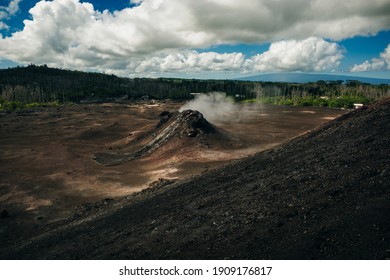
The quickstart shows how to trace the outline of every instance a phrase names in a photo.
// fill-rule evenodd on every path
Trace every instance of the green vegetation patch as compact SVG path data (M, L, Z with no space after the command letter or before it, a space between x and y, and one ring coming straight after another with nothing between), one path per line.
M39 102L25 103L17 101L14 101L0 100L0 111L13 111L26 109L30 109L42 107L54 107L62 105L57 101L51 102Z
M361 96L344 95L340 96L335 96L331 97L323 96L304 96L302 97L298 96L290 97L290 98L282 96L264 97L256 99L248 99L243 102L257 102L267 104L279 105L290 106L310 106L319 107L342 108L350 109L354 108L354 104L358 103L367 105L373 102L374 100L367 97Z

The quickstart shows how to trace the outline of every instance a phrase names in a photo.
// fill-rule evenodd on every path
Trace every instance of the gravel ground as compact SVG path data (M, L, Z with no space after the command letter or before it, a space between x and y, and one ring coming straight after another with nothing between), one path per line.
M0 257L10 259L386 259L390 256L390 99L386 99L374 105L350 112L312 131L283 144L245 159L239 160L186 181L162 181L148 190L116 200L105 200L79 208L68 219L48 226L44 232L17 244L8 245L0 251Z

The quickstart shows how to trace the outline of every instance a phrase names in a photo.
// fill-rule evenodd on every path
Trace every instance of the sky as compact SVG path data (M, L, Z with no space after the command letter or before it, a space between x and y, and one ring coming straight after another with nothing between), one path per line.
M69 69L98 72L129 77L236 78L268 73L288 72L327 73L384 78L390 78L390 0L188 0L56 0L48 1L26 0L0 0L0 68L32 64Z

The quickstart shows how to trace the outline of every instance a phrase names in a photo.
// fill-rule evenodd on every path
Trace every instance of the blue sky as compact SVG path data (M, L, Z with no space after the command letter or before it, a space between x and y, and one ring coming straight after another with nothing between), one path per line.
M350 75L390 78L390 0L346 0L341 2L337 0L282 0L278 1L260 0L249 1L225 0L119 0L115 1L103 0L57 0L49 1L25 0L0 0L0 68L33 63L65 68L110 73L122 76L218 78L230 78L277 72L338 73Z

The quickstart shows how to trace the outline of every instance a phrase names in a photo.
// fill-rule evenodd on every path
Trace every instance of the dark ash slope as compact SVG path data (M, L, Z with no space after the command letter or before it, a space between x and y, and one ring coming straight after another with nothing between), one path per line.
M348 113L318 129L275 148L229 165L221 169L207 173L188 182L159 186L115 203L82 212L60 225L50 229L44 234L17 246L9 247L2 253L1 258L64 259L216 259L382 259L389 258L390 238L390 99L369 107Z

